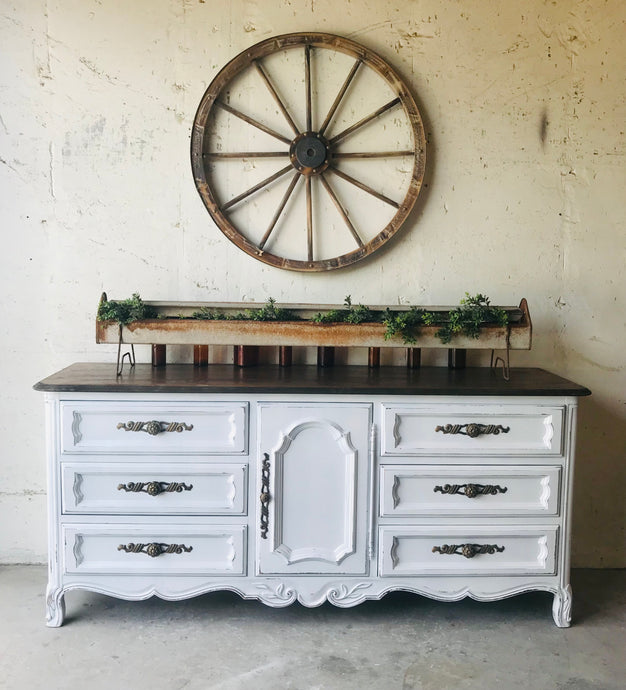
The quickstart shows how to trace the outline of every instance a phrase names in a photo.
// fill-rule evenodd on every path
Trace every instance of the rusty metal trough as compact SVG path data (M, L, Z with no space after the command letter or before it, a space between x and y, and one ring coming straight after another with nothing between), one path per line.
M262 307L261 304L231 303L144 302L155 310L158 318L136 321L122 327L114 321L96 321L96 343L134 344L175 345L296 346L340 347L368 347L383 348L394 347L492 349L526 350L531 348L532 326L526 299L522 299L518 307L501 307L509 312L510 322L508 326L485 324L478 338L456 335L450 343L443 344L436 335L439 326L419 326L416 343L407 344L399 337L385 339L385 326L380 323L317 323L310 320L314 315L343 307L332 305L279 304L275 306L288 309L303 319L299 321L206 320L191 318L192 314L203 307L229 314ZM451 311L451 307L426 307L430 311ZM388 306L372 306L372 311L384 311ZM391 310L403 311L409 307L389 306Z

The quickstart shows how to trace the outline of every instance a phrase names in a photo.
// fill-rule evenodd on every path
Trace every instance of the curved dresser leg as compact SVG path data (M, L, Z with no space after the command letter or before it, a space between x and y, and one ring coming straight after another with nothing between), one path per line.
M553 607L552 611L555 624L559 627L569 627L571 622L572 592L571 586L569 584L565 587L559 587L556 593L554 594Z
M54 589L48 589L46 597L46 622L49 627L59 627L63 624L65 616L65 610L64 591L60 588L56 588Z

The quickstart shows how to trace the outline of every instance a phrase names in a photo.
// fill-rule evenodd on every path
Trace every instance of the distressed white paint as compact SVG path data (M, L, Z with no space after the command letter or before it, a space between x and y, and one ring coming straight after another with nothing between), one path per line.
M329 0L237 0L228 3L193 1L2 0L0 16L0 189L4 246L0 261L2 342L0 424L0 562L41 562L45 553L43 413L42 398L29 388L36 380L76 360L113 360L115 347L94 345L93 318L101 290L120 298L137 291L151 300L264 300L267 296L298 302L340 302L349 292L355 302L455 303L466 291L487 293L495 303L512 303L527 296L534 321L533 351L514 354L514 363L543 366L591 387L595 396L581 402L573 564L624 566L624 450L626 446L625 265L626 256L625 135L626 6L619 0L585 0L569 3L526 2L359 0L338 4ZM400 237L371 261L325 275L304 275L280 271L256 262L230 244L212 224L196 192L190 172L188 145L195 108L216 71L242 49L273 34L307 30L327 31L351 38L381 54L406 80L421 107L429 140L426 186ZM189 355L173 348L172 357Z

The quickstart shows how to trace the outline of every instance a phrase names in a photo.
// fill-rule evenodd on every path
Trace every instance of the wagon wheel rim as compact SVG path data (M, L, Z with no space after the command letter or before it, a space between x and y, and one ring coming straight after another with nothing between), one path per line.
M297 271L326 271L350 265L367 257L380 248L398 232L415 204L421 189L425 167L425 138L421 116L413 98L404 83L392 68L374 52L348 39L324 33L294 33L267 39L242 52L225 65L205 91L195 116L191 140L191 164L196 186L206 208L221 232L238 247L249 255L271 266ZM264 59L277 52L299 48L304 51L305 121L303 128L298 126L264 65ZM289 137L252 116L220 99L234 79L249 69L255 69L281 115ZM383 80L395 95L355 123L336 132L331 132L331 124L353 82L358 71L365 68L371 70ZM354 61L322 122L314 123L311 64L311 55L318 50L333 50L353 57ZM397 158L412 159L411 173L403 199L396 200L342 170L339 165L342 160L385 159ZM412 143L410 148L385 151L370 150L342 152L339 145L386 113L398 108L404 110ZM229 199L220 199L212 183L210 171L211 162L220 159L244 160L257 158L275 159L280 167L274 173ZM335 208L356 247L350 251L328 258L315 258L315 235L312 188L314 179ZM210 152L209 120L216 109L224 110L247 126L261 131L270 136L276 144L274 150ZM291 258L268 251L267 246L296 188L304 185L306 213L306 259ZM368 240L362 239L334 185L336 178L394 208L396 212L380 231ZM231 211L277 181L289 177L289 183L260 239L253 243L229 216Z

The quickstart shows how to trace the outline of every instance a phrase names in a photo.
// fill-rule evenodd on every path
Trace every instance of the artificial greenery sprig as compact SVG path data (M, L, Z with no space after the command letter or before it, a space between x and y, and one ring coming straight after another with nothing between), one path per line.
M473 338L478 338L480 334L480 328L487 323L494 323L500 326L506 326L509 322L509 317L505 310L491 306L488 298L480 294L473 296L466 292L465 298L461 300L461 306L449 312L448 319L441 327L436 334L443 344L449 343L455 335L460 334Z
M389 339L395 336L400 336L405 344L412 344L416 342L420 326L440 326L435 335L445 344L450 343L455 335L463 335L473 338L479 338L481 327L487 324L495 324L505 327L508 323L508 315L505 309L490 306L490 301L486 296L479 294L472 296L467 292L465 298L460 300L460 306L448 312L440 312L426 311L413 306L407 311L398 312L387 310L384 321L386 329L384 339Z
M297 315L292 311L288 309L277 307L275 299L270 297L262 308L258 309L248 310L248 313L251 320L260 321L296 321L301 320L301 317Z
M276 300L270 297L267 301L264 306L258 309L249 309L242 312L230 313L226 313L203 306L200 310L193 313L191 318L202 320L227 320L250 321L298 321L302 318L290 310L276 306Z
M132 297L121 301L109 301L103 300L100 304L98 310L97 319L100 321L112 320L124 325L135 321L148 319L157 317L155 308L144 303L138 293L133 293Z
M480 336L480 327L490 322L505 327L508 323L508 313L503 309L490 306L490 301L486 296L479 294L471 296L466 292L466 297L460 301L461 306L448 313L448 319L441 326L436 334L444 344L449 343L455 335L462 334L475 339Z
M351 296L349 295L344 298L344 309L333 309L323 313L319 312L311 320L316 323L343 323L358 324L366 322L380 322L382 319L379 312L373 311L365 305L360 304L355 307L352 303Z
M387 309L384 316L383 323L386 329L384 336L385 340L400 336L405 344L412 344L416 342L418 330L420 325L428 325L431 314L418 307L412 306L408 311L394 311Z

